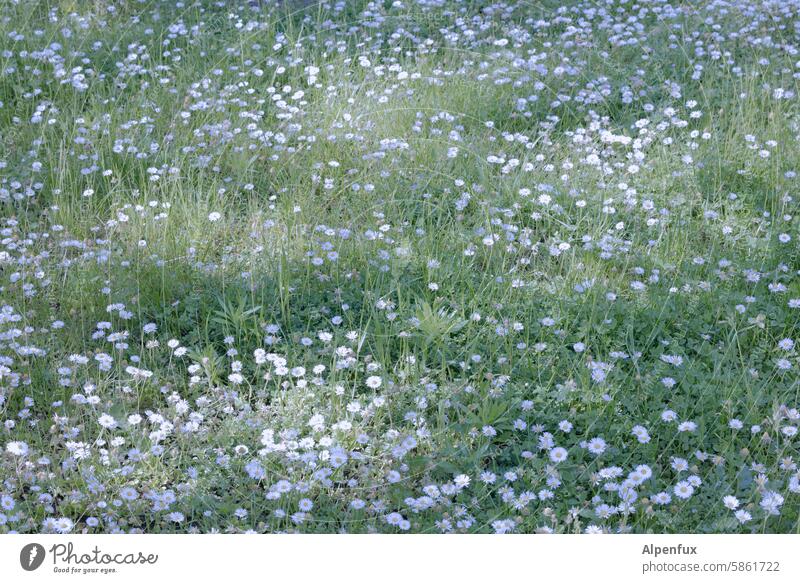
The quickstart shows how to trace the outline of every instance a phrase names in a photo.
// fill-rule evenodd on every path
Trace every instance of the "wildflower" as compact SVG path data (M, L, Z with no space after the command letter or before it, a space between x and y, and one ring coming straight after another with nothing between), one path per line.
M60 534L65 534L70 532L74 527L74 522L70 519L66 517L62 517L55 520L53 524L53 530Z
M671 497L669 493L665 492L660 492L656 494L652 497L653 503L659 505L668 505L671 501Z
M648 443L650 441L650 437L648 433L647 429L640 425L635 425L631 432L637 439L639 443L644 444Z
M731 510L736 510L740 503L738 499L734 496L728 495L723 498L723 503L725 507Z
M250 478L257 480L261 480L265 478L266 474L265 470L257 460L252 460L245 466L245 470Z
M454 482L457 488L463 489L469 486L471 480L466 474L460 474L455 477Z
M28 455L29 451L29 447L27 443L20 441L12 441L6 444L6 451L15 456L24 457Z
M780 509L784 502L784 499L782 495L774 491L766 490L763 495L760 504L761 508L769 515L780 515Z
M689 482L684 480L677 483L673 490L674 494L679 498L683 499L687 499L691 497L694 492L694 488Z
M385 519L388 524L392 526L398 526L404 519L400 513L396 512L392 512L385 516Z
M595 437L590 440L587 445L587 450L591 453L595 455L599 455L605 452L607 446L605 440L599 437Z
M737 510L734 515L737 520L743 525L753 519L750 513L744 510Z
M127 486L121 489L120 492L120 497L124 500L128 502L134 501L139 497L138 493L135 488Z

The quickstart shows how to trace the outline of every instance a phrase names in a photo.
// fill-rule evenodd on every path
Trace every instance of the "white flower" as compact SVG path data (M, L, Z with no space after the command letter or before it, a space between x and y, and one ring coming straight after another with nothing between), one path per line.
M783 496L777 492L766 490L760 503L761 508L765 510L768 515L780 515L780 508L784 502Z
M404 520L402 515L397 512L393 512L385 516L385 519L388 524L393 526L397 526Z
M20 441L13 441L6 444L6 450L13 455L17 456L22 457L26 456L29 452L29 447L27 443Z
M66 517L58 518L54 523L54 528L57 532L61 534L65 534L71 531L74 526L74 522L70 519Z
M683 499L687 499L691 497L694 491L694 487L687 481L681 481L676 484L673 491L675 495L679 498Z
M266 476L266 472L258 460L252 460L245 466L245 470L251 479L260 480Z
M635 425L632 429L631 433L636 437L639 443L644 444L648 443L650 441L650 437L648 432L646 428L640 425Z
M732 510L736 510L740 503L736 497L731 495L726 495L728 496L723 497L723 503L725 507Z
M603 453L606 449L607 445L604 439L599 437L595 437L588 442L586 446L589 452L595 455L599 455Z
M468 487L470 483L470 477L464 474L460 474L454 478L454 482L457 488L462 489Z

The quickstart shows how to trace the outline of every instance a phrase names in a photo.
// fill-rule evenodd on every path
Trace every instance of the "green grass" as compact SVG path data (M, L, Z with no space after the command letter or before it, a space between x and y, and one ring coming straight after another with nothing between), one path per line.
M603 16L592 2L514 4L493 12L476 2L445 2L438 8L347 2L340 11L325 3L40 2L3 3L0 108L0 402L1 532L281 532L799 532L797 327L800 299L796 175L800 156L795 57L760 37L795 46L787 27L798 16L792 4L779 15L741 1L726 13L703 1L665 11L661 2L614 3ZM607 445L597 456L586 445L597 437ZM683 499L677 489L688 482L694 493Z

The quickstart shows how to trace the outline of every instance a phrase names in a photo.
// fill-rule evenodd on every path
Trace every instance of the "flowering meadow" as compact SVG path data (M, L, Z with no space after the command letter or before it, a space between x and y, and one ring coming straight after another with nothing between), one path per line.
M0 533L62 533L729 533L800 533L800 217L800 0L505 0L326 0L1 0L0 28Z

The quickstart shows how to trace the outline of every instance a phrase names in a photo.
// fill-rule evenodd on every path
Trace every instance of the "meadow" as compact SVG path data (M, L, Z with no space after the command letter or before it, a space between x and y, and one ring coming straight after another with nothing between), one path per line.
M800 3L796 0L508 0L296 1L288 0L0 0L0 533L800 533L800 332L800 192Z

